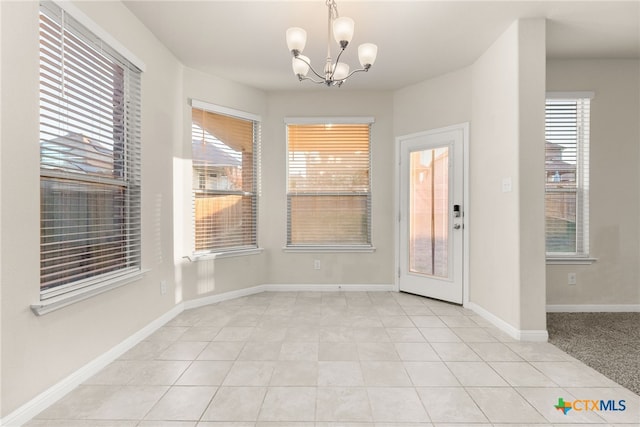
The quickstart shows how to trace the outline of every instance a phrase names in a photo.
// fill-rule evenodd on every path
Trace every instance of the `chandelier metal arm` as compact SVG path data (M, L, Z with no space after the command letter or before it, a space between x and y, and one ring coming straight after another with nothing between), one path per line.
M330 76L329 80L333 81L333 79L335 72L337 68L337 64L338 64L343 53L345 51L346 45L345 46L341 48L338 54L335 62L336 66L333 69ZM328 57L327 60L329 62L332 60Z
M345 80L358 71L368 71L368 68L364 69L356 70L352 72L346 77L344 79L336 80L333 79L336 69L334 68L329 75L328 67L332 67L332 62L330 57L328 57L325 67L326 72L324 76L318 73L309 62L305 60L298 55L295 55L296 60L300 60L309 66L309 69L322 81L318 81L312 78L304 76L298 75L300 81L305 80L310 80L316 83L324 83L328 86L332 84L336 84L341 85ZM336 59L336 64L339 62L340 58L345 50L345 48L341 48Z
M359 69L354 70L343 79L342 80L342 81L346 80L352 76L354 74L358 72L368 72L370 67L371 66L367 67L366 67Z
M319 84L326 84L326 82L323 78L323 80L317 80L310 77L299 75L298 74L299 81L308 80L314 83Z

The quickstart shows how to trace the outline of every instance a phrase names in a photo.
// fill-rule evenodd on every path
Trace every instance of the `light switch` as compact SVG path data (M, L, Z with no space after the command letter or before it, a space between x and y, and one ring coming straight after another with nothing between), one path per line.
M504 193L511 192L512 190L512 181L511 177L507 177L502 179L502 192Z

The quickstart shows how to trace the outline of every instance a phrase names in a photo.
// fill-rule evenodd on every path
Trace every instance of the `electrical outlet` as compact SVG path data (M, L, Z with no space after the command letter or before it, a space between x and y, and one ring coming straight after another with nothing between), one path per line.
M162 295L165 295L167 292L167 285L166 280L162 280L160 283L160 290Z
M577 281L576 273L569 273L568 276L568 285L576 285Z
M321 261L319 260L314 260L314 269L316 270L320 270L321 268Z

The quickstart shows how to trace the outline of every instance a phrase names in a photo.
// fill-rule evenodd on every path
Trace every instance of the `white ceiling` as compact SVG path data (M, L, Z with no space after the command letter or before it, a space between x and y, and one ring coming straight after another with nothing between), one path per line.
M371 42L378 45L378 58L369 72L354 76L339 89L370 89L393 90L466 66L474 62L513 21L519 18L547 17L547 55L551 58L640 58L640 1L444 1L395 1L337 0L340 15L352 17L356 23L354 39L342 58L354 68L358 65L357 44ZM124 1L126 5L182 63L191 68L264 90L291 90L312 89L320 86L307 82L299 83L291 69L291 55L286 48L285 31L292 26L304 27L309 35L304 53L321 70L326 57L327 31L327 10L324 0L248 1L235 0L163 1L140 1ZM331 43L335 57L335 42Z

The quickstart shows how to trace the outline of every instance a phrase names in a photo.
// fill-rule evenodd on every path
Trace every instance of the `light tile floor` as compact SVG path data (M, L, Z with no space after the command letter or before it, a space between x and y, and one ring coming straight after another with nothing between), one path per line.
M453 305L402 293L297 293L264 293L186 311L32 420L27 426L166 427L290 427L374 427L530 425L535 426L640 425L640 398L548 343L527 343L514 341L469 310ZM561 396L565 400L625 400L626 411L570 411L565 415L553 407Z

